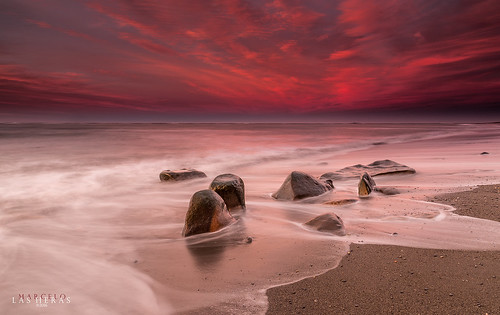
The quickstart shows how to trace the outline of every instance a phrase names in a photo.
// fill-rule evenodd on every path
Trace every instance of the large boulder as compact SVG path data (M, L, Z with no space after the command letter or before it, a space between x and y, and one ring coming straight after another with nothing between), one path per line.
M273 198L281 200L297 200L310 197L318 196L332 189L333 189L333 183L330 181L326 182L320 181L305 173L297 171L294 171L286 178L282 185L277 192L272 195Z
M165 170L161 172L159 176L161 182L162 181L180 181L198 178L204 178L208 176L203 172L193 169L182 169L180 170Z
M341 218L334 213L325 213L305 223L305 225L309 227L318 231L331 233L336 235L343 236L346 234L344 224Z
M245 209L245 201L244 182L240 177L233 174L223 174L214 178L214 179L210 185L209 188L214 191L222 197L227 206L230 211L234 209Z
M223 199L215 191L206 189L196 192L192 197L189 204L189 208L186 214L185 223L182 234L184 236L188 236L202 233L213 232L227 226L235 221L236 221L229 212Z
M375 182L369 174L365 172L361 177L358 186L358 195L361 196L367 196L374 190L376 185Z
M357 177L366 172L371 176L376 176L398 174L413 174L417 172L414 169L402 164L387 159L385 160L379 160L374 162L367 165L358 164L346 167L335 172L331 172L321 175L320 179L325 180L329 179L332 180L341 180L341 179Z

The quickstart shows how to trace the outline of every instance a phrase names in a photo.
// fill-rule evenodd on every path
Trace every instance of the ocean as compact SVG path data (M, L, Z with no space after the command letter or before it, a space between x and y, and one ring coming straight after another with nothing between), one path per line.
M494 124L214 124L0 124L0 308L3 314L77 314L264 313L267 307L266 289L316 275L336 267L351 243L400 245L427 248L478 250L500 250L500 222L454 215L450 206L429 202L427 198L438 193L465 190L472 186L500 182L500 124ZM275 200L271 197L290 172L297 170L316 176L356 164L366 164L386 158L414 168L417 173L374 177L377 185L395 187L402 193L392 196L375 193L369 198L357 199L358 178L334 181L335 188L327 197L333 199L356 199L354 203L340 206ZM197 191L207 188L214 177L225 173L234 173L244 180L247 209L235 224L217 232L184 238L181 234L190 198ZM338 236L310 230L303 223L325 212L335 212L345 222L346 236ZM163 169L195 168L206 173L207 178L174 183L160 183L159 174Z

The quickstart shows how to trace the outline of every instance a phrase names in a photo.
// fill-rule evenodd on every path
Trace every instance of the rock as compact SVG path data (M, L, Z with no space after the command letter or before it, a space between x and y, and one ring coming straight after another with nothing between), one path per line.
M368 196L374 189L376 184L369 174L365 172L361 177L358 186L358 195L361 196Z
M230 214L222 197L212 190L207 189L196 192L191 198L185 219L185 223L182 234L184 236L188 236L202 233L213 232L227 226L236 221Z
M480 153L480 155L488 155L489 153L490 152L485 152L487 151Z
M332 189L333 189L333 183L331 181L327 182L321 182L309 175L305 173L297 171L294 171L286 178L282 185L277 192L272 195L273 198L281 200L296 200L305 198L310 197L318 196Z
M325 232L341 236L345 236L345 230L343 222L341 218L334 213L325 213L305 223L308 226L318 231Z
M181 170L165 170L161 172L159 176L161 181L180 181L193 179L198 178L204 178L208 176L203 172L193 169L183 169Z
M413 174L417 172L414 169L402 164L389 160L379 160L367 165L358 164L346 167L335 172L331 172L321 175L320 179L342 180L341 179L357 177L366 172L371 176L375 176L395 174Z
M223 174L216 177L211 183L209 188L214 191L222 197L227 206L229 210L236 209L245 209L245 201L244 182L240 177L233 174Z
M399 190L393 187L374 187L374 190L378 192L382 193L386 195L393 195L400 194Z

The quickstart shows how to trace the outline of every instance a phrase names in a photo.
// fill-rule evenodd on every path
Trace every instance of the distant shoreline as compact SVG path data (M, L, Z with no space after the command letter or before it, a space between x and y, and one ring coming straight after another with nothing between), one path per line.
M100 122L92 121L87 122L77 121L71 121L49 122L38 121L14 122L5 121L0 123L0 125L65 125L69 124L74 125L169 125L167 124L182 125L184 124L189 125L195 124L206 125L285 125L365 125L396 125L400 124L421 125L431 124L436 125L442 124L445 125L461 125L465 124L482 125L486 124L491 125L500 124L500 121L474 121L476 122L460 121L455 122L449 121L431 121L427 122L423 121L403 121L397 122L393 121L367 122L334 122L320 121L316 122L312 121L308 122L288 121L232 121L202 121L198 122L194 121L182 121L162 122L146 121L142 122L126 121L104 121Z

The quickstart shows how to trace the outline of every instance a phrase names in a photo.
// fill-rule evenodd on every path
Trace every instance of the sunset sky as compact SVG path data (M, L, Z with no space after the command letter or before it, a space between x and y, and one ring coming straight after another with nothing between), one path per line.
M0 5L0 121L255 121L320 121L463 120L486 121L500 120L500 37L500 0L494 0L301 0L50 0L1 0Z

